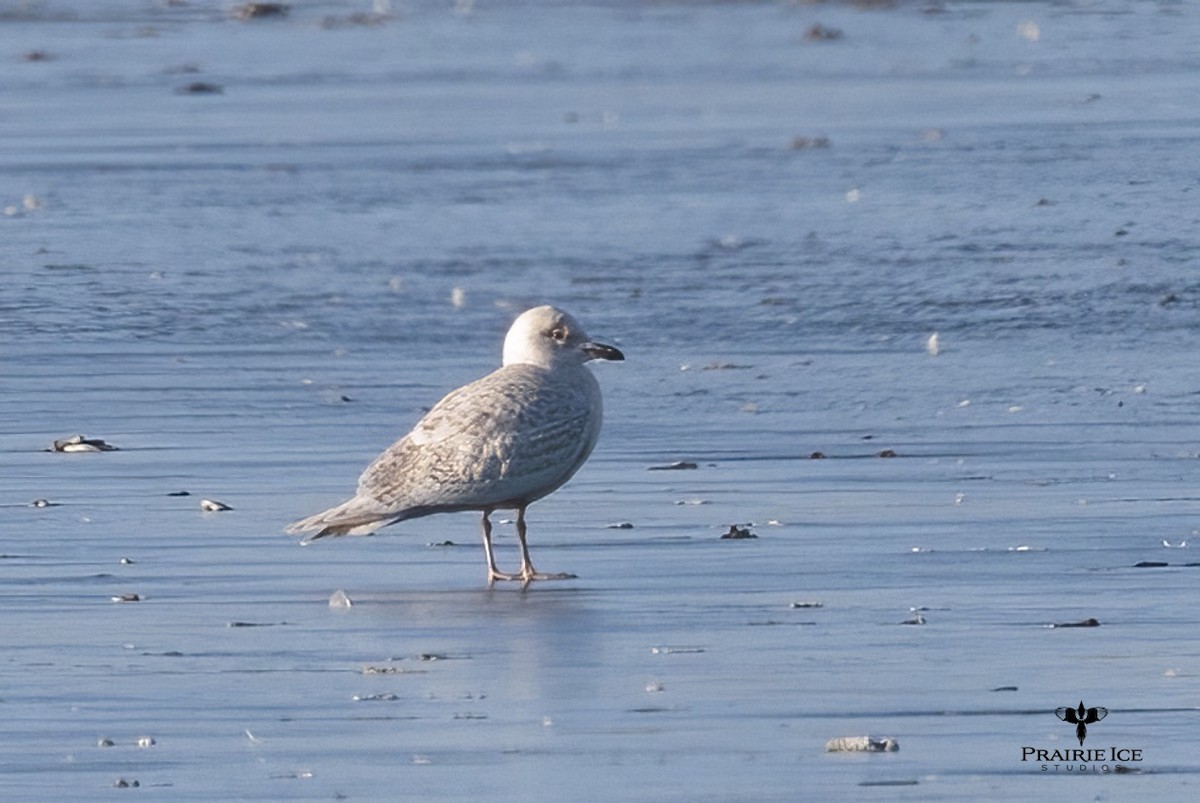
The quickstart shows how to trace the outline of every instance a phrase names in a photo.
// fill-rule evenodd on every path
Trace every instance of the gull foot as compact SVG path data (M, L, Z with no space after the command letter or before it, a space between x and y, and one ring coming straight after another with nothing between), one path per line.
M488 578L489 585L497 581L518 581L525 585L537 580L560 580L577 579L577 575L570 573L545 573L536 571L516 574L512 574L495 571L490 571Z
M497 581L525 581L525 578L518 574L511 574L494 571L489 571L488 578L488 584L490 585Z
M534 580L558 580L577 579L577 575L570 573L551 573L533 572L526 575L522 578L526 583Z

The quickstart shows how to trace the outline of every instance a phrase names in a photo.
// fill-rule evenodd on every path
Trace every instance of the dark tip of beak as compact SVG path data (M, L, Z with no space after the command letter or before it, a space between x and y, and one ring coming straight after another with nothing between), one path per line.
M615 347L600 343L590 342L585 344L580 348L592 359L599 359L613 361L623 361L625 358L623 353Z

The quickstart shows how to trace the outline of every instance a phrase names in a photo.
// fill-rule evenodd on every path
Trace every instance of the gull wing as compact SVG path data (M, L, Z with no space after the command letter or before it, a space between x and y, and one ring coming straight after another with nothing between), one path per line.
M484 508L529 502L548 494L570 478L590 453L599 431L599 395L589 393L586 382L596 382L582 367L574 382L552 381L547 370L528 365L509 365L447 395L403 438L392 445L368 467L359 480L358 497L370 497L382 508L400 514L415 507L427 512Z

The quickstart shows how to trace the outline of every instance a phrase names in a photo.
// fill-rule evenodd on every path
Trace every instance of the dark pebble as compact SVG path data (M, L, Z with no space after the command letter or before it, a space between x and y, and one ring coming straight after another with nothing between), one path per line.
M911 786L918 786L920 782L916 779L899 779L897 780L862 781L857 784L861 787L888 787Z
M826 136L810 137L801 137L793 138L790 147L793 150L823 149L830 147L830 141Z
M333 29L356 26L365 27L378 27L383 25L387 19L386 15L377 13L357 12L344 17L330 16L325 17L321 24L324 29Z
M235 19L246 20L268 18L281 18L287 15L291 9L287 3L267 2L249 2L235 8L231 11Z
M208 82L196 81L184 85L176 89L176 94L186 95L223 94L223 85Z
M807 29L803 37L805 41L834 41L840 39L843 34L841 30L836 28L823 26L817 22Z

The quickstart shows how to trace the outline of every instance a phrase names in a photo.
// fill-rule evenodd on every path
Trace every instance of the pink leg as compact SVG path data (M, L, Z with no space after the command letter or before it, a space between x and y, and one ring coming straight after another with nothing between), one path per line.
M519 577L526 583L535 580L547 580L574 579L576 575L568 573L559 573L549 574L537 572L534 568L529 553L526 536L525 506L520 506L517 512L517 533L521 549L522 563Z
M489 517L491 510L484 510L482 517L483 540L488 571L488 581L489 585L498 580L512 580L521 579L519 575L506 574L499 571L495 562L493 548L491 540L492 528Z

